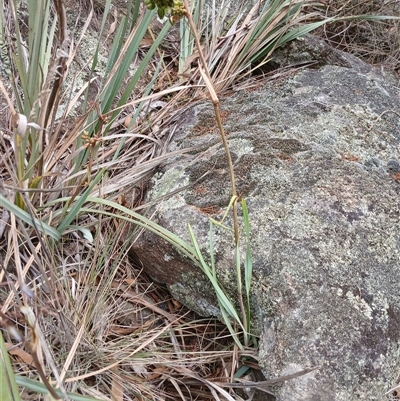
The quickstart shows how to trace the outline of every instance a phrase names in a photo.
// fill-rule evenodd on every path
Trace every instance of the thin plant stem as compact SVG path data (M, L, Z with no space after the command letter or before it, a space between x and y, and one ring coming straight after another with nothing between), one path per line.
M222 123L219 107L220 102L214 88L207 64L201 46L198 33L190 11L188 0L184 0L184 5L186 12L186 16L188 20L190 28L193 34L197 49L198 49L200 61L203 69L199 68L208 89L213 103L217 124L225 150L227 158L229 169L231 184L231 189L232 195L235 199L232 209L233 211L233 218L235 242L235 246L238 246L239 240L239 231L237 211L237 195L234 171L232 160L226 136Z
M241 285L240 258L238 260L239 244L239 230L237 210L237 196L234 170L229 146L223 126L219 108L219 99L216 93L202 49L200 42L198 33L189 8L188 0L184 0L184 5L186 12L186 16L189 22L190 28L193 34L202 67L199 68L200 72L210 94L213 104L216 119L227 158L229 169L231 184L232 197L234 198L232 206L234 235L235 241L236 257L238 292L239 303L242 315L242 321L244 329L245 343L248 346L247 325L247 318L245 310Z

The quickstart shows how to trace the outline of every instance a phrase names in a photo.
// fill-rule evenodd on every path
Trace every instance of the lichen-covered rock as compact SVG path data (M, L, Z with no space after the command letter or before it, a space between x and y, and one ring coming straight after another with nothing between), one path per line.
M269 379L309 367L319 366L314 372L287 382L278 390L277 401L340 401L378 400L395 384L400 371L398 351L400 343L400 148L400 91L394 84L372 71L366 74L354 69L326 65L319 70L304 70L285 80L249 93L244 91L222 101L221 108L234 162L239 193L246 198L250 212L254 272L252 293L253 327L261 336L259 356L264 373ZM188 241L187 223L191 224L206 255L209 227L208 216L218 217L230 201L230 186L225 155L218 136L211 103L199 103L187 111L170 149L198 146L196 150L175 159L154 178L149 198L155 198L180 188L185 189L156 204L155 220ZM157 280L166 283L176 298L201 314L219 314L213 290L200 271L170 246L149 233L145 233L133 248L146 270ZM219 228L216 233L215 250L218 276L233 299L237 298L231 234Z

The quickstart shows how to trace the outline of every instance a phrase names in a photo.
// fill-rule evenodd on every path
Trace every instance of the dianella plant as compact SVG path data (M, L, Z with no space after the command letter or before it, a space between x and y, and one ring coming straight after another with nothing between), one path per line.
M0 393L14 394L0 399L19 399L15 383L40 393L50 393L52 398L93 399L89 397L78 397L63 390L62 378L52 366L58 389L54 390L42 366L41 350L47 346L30 303L34 296L28 284L29 267L34 263L45 285L48 296L54 303L65 290L59 279L60 273L56 255L62 251L66 238L79 232L86 242L93 242L94 226L101 230L98 218L91 220L83 206L100 216L95 209L104 207L101 201L138 182L163 159L160 143L139 130L139 116L144 105L166 93L161 90L154 91L163 58L159 48L172 25L166 23L142 56L138 57L139 49L157 10L146 10L139 1L127 0L124 14L118 14L110 0L103 1L102 18L97 23L97 35L92 42L89 57L80 57L94 14L93 8L89 9L87 19L74 21L69 14L78 10L67 10L68 2L61 0L5 0L0 2L0 97L6 100L8 110L2 113L0 121L1 170L0 175L0 200L1 212L0 237L10 245L2 250L2 260L11 261L17 278L0 311L0 321L17 340L27 343L42 383L32 382L24 376L13 377L2 335L0 338ZM19 333L6 314L12 303L14 294L31 335L29 340ZM133 159L140 153L142 162L120 172L116 167ZM151 64L152 78L138 89L140 79ZM104 40L111 42L104 66L100 66ZM0 283L4 280L5 270L0 269ZM119 184L118 173L124 176L124 184ZM179 88L168 88L167 93L177 92ZM52 361L51 352L47 352L47 360ZM123 132L116 130L121 124L124 128ZM153 57L156 53L158 61L154 62ZM129 122L126 116L129 105Z
M68 24L65 2L61 0L27 1L10 0L2 2L0 10L0 34L2 74L0 84L1 95L8 100L9 116L6 139L9 140L9 151L6 155L10 185L4 187L2 194L2 203L32 228L46 233L56 239L69 229L86 197L102 184L103 195L118 191L115 185L111 188L104 184L107 172L116 165L127 142L132 142L133 133L117 137L110 133L127 104L134 108L128 125L134 126L145 102L154 97L162 97L151 93L162 63L156 65L152 80L143 88L142 97L131 98L140 78L168 32L171 24L165 24L144 56L132 69L132 63L137 61L138 50L156 11L143 12L140 2L128 1L126 13L105 30L108 21L111 17L112 0L104 1L103 18L99 27L99 35L91 50L91 58L78 70L75 62L93 14L93 9L83 27L79 37L71 36L71 28ZM99 74L99 62L102 45L100 38L108 36L112 33L113 41L105 65ZM99 163L98 152L112 154L109 150L116 140L120 140L111 157L103 157L104 164ZM47 203L56 199L64 199L48 207ZM96 96L90 95L94 87L98 90Z

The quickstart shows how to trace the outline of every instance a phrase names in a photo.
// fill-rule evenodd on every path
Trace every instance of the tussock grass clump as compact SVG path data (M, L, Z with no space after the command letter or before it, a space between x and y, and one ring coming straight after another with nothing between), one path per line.
M17 376L17 383L26 387L20 398L27 399L32 395L35 400L41 399L38 393L46 392L46 387L33 380L38 363L42 363L44 359L52 374L51 386L60 388L75 400L78 393L84 395L80 400L97 399L138 399L158 400L173 399L187 399L206 394L202 399L214 399L209 388L215 380L225 382L231 374L232 355L230 335L223 324L213 319L200 319L183 307L161 288L154 285L145 274L128 259L125 247L120 242L126 228L123 224L118 227L112 222L100 221L96 227L96 241L90 245L85 241L78 238L64 242L64 246L50 249L54 265L60 266L63 271L56 287L56 298L43 296L40 289L41 277L28 272L25 278L30 288L35 288L35 293L28 303L34 318L26 331L27 321L10 297L3 304L7 311L8 327L19 330L23 340L27 341L29 353L23 351L23 344L11 340L6 332L6 346L14 360L14 371L24 372L24 376ZM248 350L242 354L251 356L254 351ZM37 357L32 358L34 346ZM12 281L12 272L6 276Z

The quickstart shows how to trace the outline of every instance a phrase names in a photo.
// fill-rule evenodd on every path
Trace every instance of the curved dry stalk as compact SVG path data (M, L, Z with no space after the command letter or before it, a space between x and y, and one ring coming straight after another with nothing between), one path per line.
M197 30L189 6L188 0L183 1L186 12L186 16L189 22L199 54L200 61L203 68L199 69L203 79L204 79L212 100L216 119L227 158L230 175L232 195L235 199L232 206L234 226L235 246L238 246L239 238L239 231L237 211L237 195L234 171L232 160L226 136L222 123L219 107L219 100L214 87L204 55Z
M189 7L188 0L184 0L184 7L186 11L186 16L195 41L202 67L199 67L199 70L210 94L212 101L217 124L221 137L227 158L230 176L232 196L231 201L232 205L233 223L235 246L236 252L237 284L238 297L242 319L242 325L244 332L246 346L248 343L248 335L247 331L248 325L248 317L245 309L242 290L239 251L239 231L237 205L238 196L237 195L234 170L228 142L226 136L222 123L219 107L220 102L216 93L200 42L198 32ZM229 319L225 319L226 324L229 326ZM196 239L192 234L192 241ZM221 312L223 313L224 309L222 307ZM213 284L216 289L217 285Z

